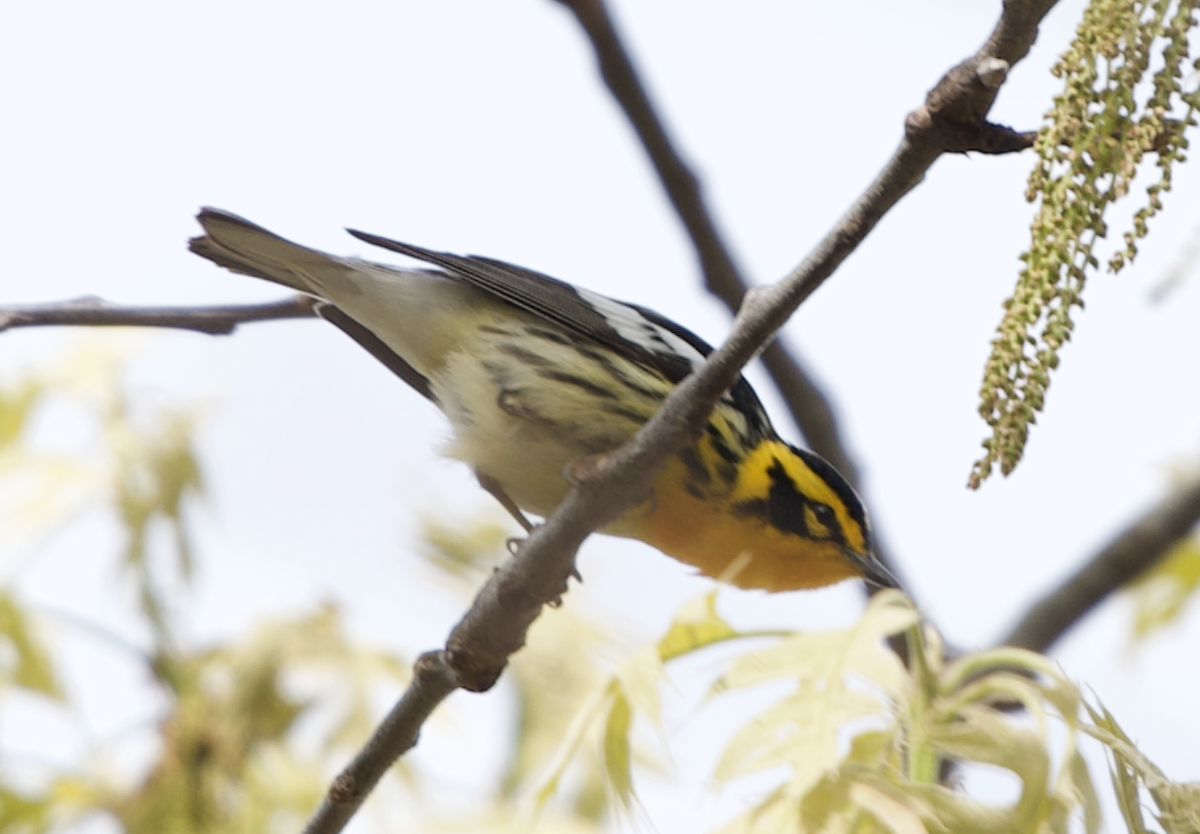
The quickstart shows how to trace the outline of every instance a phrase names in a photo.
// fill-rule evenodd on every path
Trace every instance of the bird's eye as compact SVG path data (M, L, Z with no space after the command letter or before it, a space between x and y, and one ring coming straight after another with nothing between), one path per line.
M814 505L813 510L818 521L827 526L832 527L836 525L836 515L832 507L826 504L819 503Z

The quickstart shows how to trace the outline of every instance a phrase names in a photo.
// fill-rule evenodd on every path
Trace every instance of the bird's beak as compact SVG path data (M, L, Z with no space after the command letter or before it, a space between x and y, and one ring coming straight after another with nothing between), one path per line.
M852 564L861 574L864 581L870 585L883 589L901 589L901 585L889 570L877 559L873 553L868 552L863 554L857 553L851 553L847 554Z

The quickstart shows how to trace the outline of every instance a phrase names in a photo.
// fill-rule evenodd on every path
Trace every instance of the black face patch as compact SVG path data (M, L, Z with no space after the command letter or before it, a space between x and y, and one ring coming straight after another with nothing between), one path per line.
M773 527L808 538L827 538L839 544L844 543L844 538L831 507L805 498L786 471L781 461L775 458L767 471L771 482L765 507L768 521ZM828 530L828 536L824 531L808 529L805 510L806 506L812 509L816 517Z
M794 447L790 448L824 481L828 484L845 506L848 514L853 521L857 523L869 540L869 527L864 507L854 490L841 474L831 465L827 461L813 453Z

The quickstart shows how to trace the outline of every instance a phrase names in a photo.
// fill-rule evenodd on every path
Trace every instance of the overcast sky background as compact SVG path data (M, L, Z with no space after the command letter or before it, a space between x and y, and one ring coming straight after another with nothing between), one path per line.
M660 310L719 343L730 317L701 290L695 257L630 129L598 79L590 50L573 20L553 2L212 2L194 5L119 1L7 4L0 13L0 305L93 296L134 304L222 304L280 299L278 288L218 269L185 250L200 205L226 208L309 246L388 260L341 231L353 227L437 249L491 255ZM868 505L918 599L952 645L989 646L1025 608L1166 491L1175 466L1200 456L1200 395L1194 368L1200 345L1200 274L1157 305L1147 298L1200 222L1200 165L1183 165L1137 264L1118 277L1096 276L1019 472L973 493L963 487L986 428L975 412L981 371L1033 212L1023 197L1030 156L944 158L786 327L785 335L829 391L865 480ZM342 602L355 636L413 653L440 645L462 609L456 597L434 587L411 546L423 513L466 522L493 510L464 467L436 457L448 428L439 414L332 327L314 321L249 325L230 338L154 332L138 343L131 389L155 402L200 402L207 411L200 434L210 500L197 514L203 559L189 615L196 642L237 635L262 619L307 610L326 598ZM625 2L613 4L618 23L674 138L696 170L738 261L756 282L775 281L798 263L872 178L899 141L904 117L947 69L979 47L997 20L1000 2ZM1093 690L1148 755L1176 779L1197 779L1198 612L1131 652L1128 605L1118 598L1084 621L1054 652L1068 674ZM121 613L114 524L98 516L82 520L33 558L0 540L0 576L31 599L141 639ZM594 538L580 555L589 609L609 612L648 641L709 581L640 544ZM83 720L99 741L155 711L141 680L116 674L96 643L59 629L74 685L91 691ZM1060 86L1047 70L1068 42L1083 3L1062 1L1000 95L993 120L1031 130ZM862 604L851 584L825 591L775 596L727 589L721 608L737 625L829 628L853 622ZM458 730L426 733L416 755L465 785L495 766L471 735L503 716L504 696L454 696ZM647 795L648 818L662 831L706 829L746 799L707 796L712 757L677 755L685 788ZM81 752L52 714L29 705L0 732L0 744L63 761ZM7 377L58 357L81 333L20 331L0 334L0 372ZM749 371L784 436L797 437L763 375Z

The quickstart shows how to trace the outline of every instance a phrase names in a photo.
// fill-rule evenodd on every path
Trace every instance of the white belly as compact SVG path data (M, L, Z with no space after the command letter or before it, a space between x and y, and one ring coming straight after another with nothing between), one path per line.
M446 454L469 463L477 472L496 480L519 507L545 517L566 495L565 467L587 456L613 450L633 435L653 414L670 384L631 363L614 359L617 374L635 377L643 394L624 390L611 369L588 360L562 333L552 340L532 335L511 318L502 325L475 332L477 336L448 355L442 367L430 377L434 394L455 432ZM533 318L536 332L549 332L544 322ZM591 342L579 342L587 350L595 349ZM645 391L663 392L650 397Z

